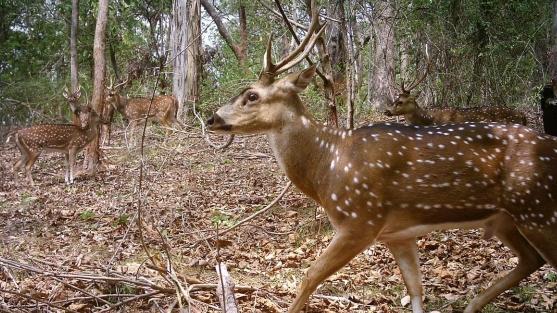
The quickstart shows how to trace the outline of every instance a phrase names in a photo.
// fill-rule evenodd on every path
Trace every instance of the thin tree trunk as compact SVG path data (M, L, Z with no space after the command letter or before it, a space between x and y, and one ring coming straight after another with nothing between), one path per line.
M105 43L108 8L108 0L99 0L99 9L96 24L93 50L94 66L94 71L93 90L91 104L92 109L96 111L100 116L104 116L104 85L106 64L105 55ZM89 144L87 156L88 160L87 167L90 173L96 172L99 162L99 136L95 136L97 137Z
M548 64L549 68L548 70L551 80L557 81L557 1L553 0L553 22L551 31L552 43L551 49L549 57L549 62Z
M381 109L392 97L390 90L391 85L394 81L394 10L392 0L383 0L376 3L376 12L374 17L375 27L375 37L376 41L374 46L373 57L373 62L370 75L369 100L371 107L377 109Z
M214 7L209 0L200 0L201 4L205 10L211 17L215 23L218 31L227 44L232 50L241 67L245 67L246 56L247 40L247 27L245 11L245 6L241 5L239 10L240 28L240 36L241 40L240 44L235 43L230 34L224 25L217 11Z
M71 92L76 93L79 88L78 66L77 51L77 39L79 20L79 0L72 0L72 15L71 19L70 40L70 64L71 86Z
M196 105L199 100L199 88L201 73L201 35L200 2L199 0L189 0L188 9L188 26L187 38L188 47L187 51L185 89L186 94L185 98L188 105L184 113L187 113L187 109L189 108L189 104Z
M182 119L184 115L184 110L186 91L185 87L186 83L187 55L186 49L188 44L188 29L186 24L188 13L187 0L174 0L173 5L173 14L172 18L170 47L173 64L173 94L176 98L178 102L178 118Z

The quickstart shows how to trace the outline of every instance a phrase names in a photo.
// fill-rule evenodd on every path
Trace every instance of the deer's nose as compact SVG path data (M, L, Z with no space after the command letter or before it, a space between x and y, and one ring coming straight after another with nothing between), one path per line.
M223 125L225 124L223 119L217 114L215 112L212 117L208 119L206 123L210 128L214 128L220 126L218 125Z

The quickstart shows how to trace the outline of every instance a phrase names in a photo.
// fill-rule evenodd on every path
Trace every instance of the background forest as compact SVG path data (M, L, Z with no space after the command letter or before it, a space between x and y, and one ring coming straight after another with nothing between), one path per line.
M214 268L226 265L235 284L236 300L240 312L285 312L310 265L335 237L324 209L289 184L264 136L238 136L226 150L208 146L203 120L259 76L266 44L271 34L275 61L294 49L310 24L309 0L0 0L0 189L0 312L223 312L224 303L215 288L222 281ZM525 113L530 128L541 130L540 91L557 76L557 1L495 0L316 0L325 30L308 57L320 72L300 96L318 121L347 129L378 121L395 120L384 115L385 106L397 96L402 86L418 83L413 92L422 108L506 106ZM98 111L106 123L113 108L107 99L116 94L149 98L154 95L174 95L178 103L178 124L143 127L136 146L129 136L130 127L121 113L113 116L111 141L94 137L73 185L62 182L63 163L60 154L41 155L34 168L35 186L30 185L12 166L21 155L14 143L4 143L16 129L42 123L76 123L69 98L80 91L79 103ZM433 232L417 239L427 313L462 312L470 301L494 281L517 266L520 260L505 244L477 229ZM310 298L306 313L412 312L412 304L397 264L386 246L380 243L370 246L323 283ZM487 304L482 313L557 313L557 272L547 264ZM210 138L220 144L225 138L211 133ZM309 61L303 61L296 69L307 68Z
M422 103L433 106L471 106L501 104L536 109L536 99L542 86L549 81L552 43L552 1L325 1L319 4L327 22L324 46L313 59L322 61L334 87L333 96L311 98L315 113L323 115L326 109L324 102L338 104L339 111L346 112L347 102L352 103L357 114L365 114L391 98L388 88L415 78L426 62L426 48L431 61L428 77L420 87ZM158 93L180 93L172 82L175 63L180 65L179 72L195 83L194 87L179 86L186 94L179 100L189 109L193 101L206 112L212 110L217 102L228 98L244 80L256 77L261 67L261 55L270 32L275 34L275 54L279 56L295 44L278 11L272 1L191 1L180 6L168 1L109 1L106 37L108 78L117 81L132 72L140 83L133 84L128 94L145 95L153 88L156 73L161 69L163 81L157 88ZM3 1L1 13L0 54L1 113L2 124L28 123L39 118L62 118L67 109L61 96L62 87L70 84L70 41L71 1ZM79 67L79 80L87 94L91 94L93 71L93 39L98 8L96 1L80 0L79 5L79 31L77 37L77 56ZM299 36L309 19L303 1L284 1L283 5ZM194 55L179 63L174 60L178 40L186 40ZM182 17L178 24L172 17Z

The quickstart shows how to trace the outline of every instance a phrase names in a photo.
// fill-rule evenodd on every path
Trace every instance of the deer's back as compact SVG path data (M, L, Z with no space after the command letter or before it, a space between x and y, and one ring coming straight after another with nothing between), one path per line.
M557 198L557 169L554 165L557 158L557 138L539 134L529 128L519 125L507 125L491 123L467 123L425 127L415 126L383 125L368 127L355 131L350 153L353 158L353 167L365 171L367 176L376 178L370 189L376 188L382 192L385 198L396 199L398 202L420 207L426 211L436 208L506 210L520 214L527 214L523 203L536 203L540 205L557 208L553 198ZM408 192L400 193L401 188L405 188Z
M45 124L22 129L17 132L17 140L22 141L27 146L34 149L54 149L52 150L65 149L71 146L72 147L83 148L89 141L85 132L80 128L74 125L68 124Z
M170 110L174 112L175 108L175 98L172 96L155 96L151 105L151 98L129 98L126 107L125 114L128 119L131 120L142 118L146 116L149 111L149 117L154 117L159 120L162 120ZM151 107L149 110L149 105Z
M505 124L519 124L526 125L526 117L520 112L510 108L501 106L491 107L484 107L460 108L431 109L430 114L435 124L457 123L472 122L495 122Z

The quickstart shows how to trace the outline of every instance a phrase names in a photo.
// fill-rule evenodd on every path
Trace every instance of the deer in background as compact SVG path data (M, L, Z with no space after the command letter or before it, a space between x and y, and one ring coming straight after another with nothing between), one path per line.
M86 106L82 106L76 111L79 116L82 127L72 124L51 124L39 125L21 129L14 133L16 144L21 153L21 157L14 166L15 172L23 166L27 181L32 185L34 184L32 177L31 170L35 162L43 151L52 152L59 152L64 154L66 167L65 181L68 185L74 183L74 168L77 153L90 143L98 134L98 126L101 122L99 115L92 109Z
M134 142L133 135L137 127L145 118L149 110L149 119L153 118L162 125L166 127L170 127L177 122L178 103L175 97L170 95L163 95L155 96L151 105L151 99L142 97L130 98L120 95L120 87L126 82L123 82L113 87L109 87L106 98L107 103L111 108L109 109L118 111L129 124L131 134L130 137L130 142ZM110 115L114 114L111 111Z
M312 23L305 38L294 51L276 64L271 61L271 40L267 45L263 69L258 80L220 108L206 123L212 131L236 134L266 134L280 167L297 187L324 208L336 233L326 249L309 268L289 309L289 313L299 312L320 283L344 266L359 253L378 240L387 245L399 266L410 296L414 313L423 313L422 288L418 259L416 238L431 231L455 228L486 228L515 253L519 260L516 268L495 282L471 301L465 309L465 313L477 312L494 298L547 263L557 269L557 165L557 138L538 134L525 126L490 123L453 124L441 126L409 126L398 124L379 124L352 130L336 129L317 123L303 105L299 95L310 83L316 72L315 66L281 77L277 77L301 61L311 50L316 38L323 30L315 28L318 11L311 0Z
M84 107L80 105L79 104L79 100L81 96L81 86L79 86L78 90L74 92L70 92L66 87L63 92L63 97L67 100L71 110L72 114L72 124L82 127L81 123L80 114L79 114Z
M411 94L412 90L418 86L426 77L430 67L431 62L429 61L423 74L412 82L409 87L405 87L403 82L397 97L390 103L386 105L385 115L390 116L396 116L403 115L405 119L406 123L413 125L440 125L450 123L479 122L497 122L505 124L518 124L527 125L526 116L517 110L503 106L488 106L465 108L456 108L424 109L419 106L416 101L419 94Z

